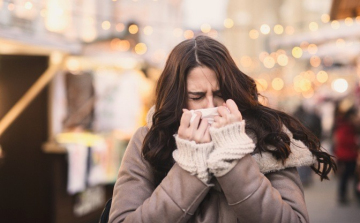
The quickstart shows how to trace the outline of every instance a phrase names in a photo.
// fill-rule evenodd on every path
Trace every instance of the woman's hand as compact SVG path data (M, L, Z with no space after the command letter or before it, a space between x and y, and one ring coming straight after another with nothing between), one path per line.
M183 109L183 113L178 131L178 137L184 139L191 141L196 141L194 142L198 144L201 143L206 143L211 142L211 137L209 132L209 128L210 126L208 123L207 119L201 119L201 114L200 112L196 112L196 117L190 124L191 116L192 118L192 113L188 110L187 109Z
M220 128L233 123L242 121L242 116L236 104L232 99L228 99L224 104L223 106L219 106L218 110L219 116L217 116L214 118L214 122L212 125L212 127L216 128Z

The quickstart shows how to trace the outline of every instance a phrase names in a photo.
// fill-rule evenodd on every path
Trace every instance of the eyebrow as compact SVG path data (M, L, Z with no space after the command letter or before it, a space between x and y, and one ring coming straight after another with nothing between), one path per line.
M190 92L189 90L188 94L198 95L202 95L206 93L204 92ZM213 94L218 94L222 92L219 90L215 90L217 91L213 91Z

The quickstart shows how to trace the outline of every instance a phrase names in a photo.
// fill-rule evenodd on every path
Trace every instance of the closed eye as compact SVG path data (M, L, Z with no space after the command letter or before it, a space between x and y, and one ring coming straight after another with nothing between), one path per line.
M202 99L205 95L205 93L203 92L188 92L189 98L191 100L198 100Z
M203 96L199 96L201 97L190 97L189 99L197 101L195 100L199 100L203 98Z

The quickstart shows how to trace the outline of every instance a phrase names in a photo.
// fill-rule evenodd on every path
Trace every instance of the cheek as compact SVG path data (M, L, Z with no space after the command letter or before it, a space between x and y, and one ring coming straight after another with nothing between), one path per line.
M202 100L199 101L189 100L187 102L187 109L190 110L202 109L203 107L202 103L201 102Z
M215 107L218 107L223 105L224 102L225 104L225 101L221 98L216 98L215 97L214 102Z

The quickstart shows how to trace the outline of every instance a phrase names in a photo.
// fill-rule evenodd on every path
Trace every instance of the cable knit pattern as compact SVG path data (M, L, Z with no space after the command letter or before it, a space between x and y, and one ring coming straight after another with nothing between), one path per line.
M213 150L214 146L213 142L198 144L193 141L191 141L179 138L176 134L175 137L177 148L173 153L173 157L180 167L189 172L193 175L197 176L201 181L207 184L210 178L209 173L207 166L207 160L210 153Z
M240 121L220 128L215 128L211 127L210 132L212 139L214 143L214 151L210 155L208 161L207 160L208 167L213 174L217 177L223 176L231 170L242 157L253 152L255 147L253 141L245 132L245 120Z

